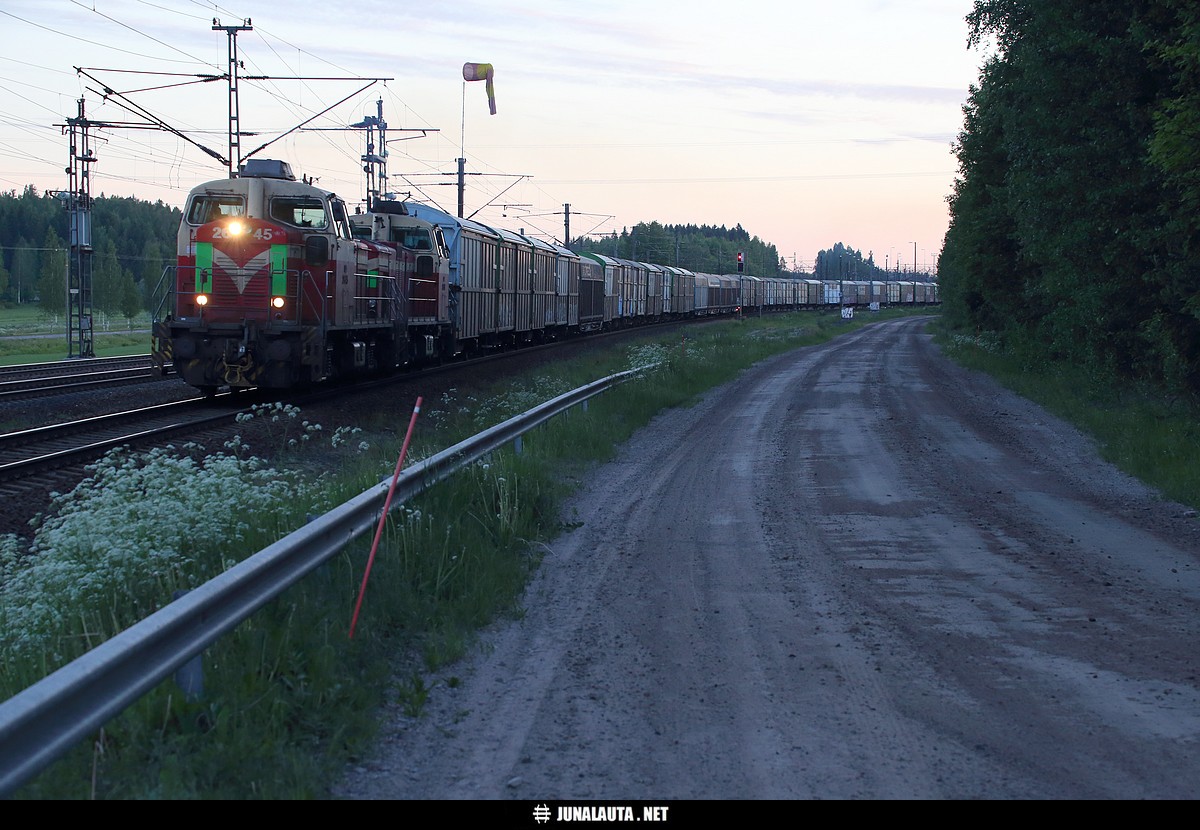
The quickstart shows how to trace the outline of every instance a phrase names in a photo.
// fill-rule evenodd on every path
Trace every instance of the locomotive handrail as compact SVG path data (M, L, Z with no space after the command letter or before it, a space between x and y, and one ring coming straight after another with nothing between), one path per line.
M175 286L177 265L169 264L164 267L154 288L150 295L152 299L158 298L151 313L152 323L163 319L163 308L172 309L174 304L169 303L175 292ZM165 284L165 289L160 297L159 292L163 289Z
M248 617L378 523L391 477L256 553L120 633L0 705L0 797L8 795ZM411 466L398 477L390 511L396 511L405 501L561 413L657 364L615 374L563 394Z

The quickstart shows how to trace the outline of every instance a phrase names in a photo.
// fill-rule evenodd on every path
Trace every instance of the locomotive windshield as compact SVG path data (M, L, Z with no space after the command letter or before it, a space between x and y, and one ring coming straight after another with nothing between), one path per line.
M192 225L200 225L226 218L236 216L244 216L246 212L244 197L236 195L221 195L199 194L194 196L190 205L187 216L188 223Z
M285 224L305 228L322 229L328 227L329 221L324 201L319 198L304 196L295 197L276 197L271 200L270 211L271 218Z
M433 250L428 230L424 228L404 227L392 227L391 232L391 241L414 250Z

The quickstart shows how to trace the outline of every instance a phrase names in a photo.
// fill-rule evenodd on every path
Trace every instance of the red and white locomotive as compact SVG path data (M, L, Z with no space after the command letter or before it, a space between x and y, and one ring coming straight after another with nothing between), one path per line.
M171 362L185 382L209 393L222 386L288 388L367 370L394 368L409 360L409 292L422 307L437 298L425 296L435 267L430 251L422 255L402 245L381 244L355 237L345 203L334 194L296 179L287 163L273 160L250 160L237 177L212 181L194 188L187 199L177 238L177 260L169 313L155 325L153 353L160 364Z

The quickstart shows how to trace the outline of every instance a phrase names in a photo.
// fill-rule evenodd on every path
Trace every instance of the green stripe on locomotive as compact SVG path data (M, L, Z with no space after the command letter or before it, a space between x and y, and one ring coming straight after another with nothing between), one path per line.
M285 296L287 292L287 260L288 246L284 244L276 244L271 246L271 294L275 296Z
M195 293L211 293L212 289L213 263L213 244L208 242L197 242L196 247Z

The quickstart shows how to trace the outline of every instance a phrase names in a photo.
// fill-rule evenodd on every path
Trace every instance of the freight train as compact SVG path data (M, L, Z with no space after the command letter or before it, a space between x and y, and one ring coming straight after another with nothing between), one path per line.
M158 367L171 366L186 382L210 395L219 388L293 388L337 378L442 360L462 354L667 319L802 308L880 305L925 305L939 302L935 282L827 281L697 273L685 269L573 251L560 245L453 216L423 204L373 199L367 212L351 213L339 196L296 178L287 162L250 159L235 177L202 183L189 193L177 237L177 262L163 307L154 324L152 355Z

